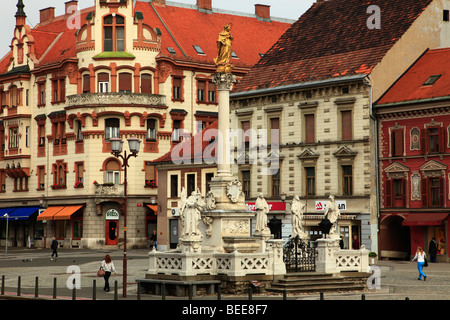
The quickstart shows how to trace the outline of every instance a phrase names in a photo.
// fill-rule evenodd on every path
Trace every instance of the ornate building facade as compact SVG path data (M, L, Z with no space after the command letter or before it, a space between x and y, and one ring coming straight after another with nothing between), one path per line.
M378 252L379 206L377 159L377 127L372 105L420 55L425 49L448 46L448 2L438 0L402 1L397 8L389 0L378 1L373 16L367 3L358 3L348 0L318 0L278 41L237 85L231 95L232 127L239 128L248 133L245 143L250 145L237 159L245 159L234 172L242 178L250 199L255 199L259 193L276 202L288 203L287 211L272 212L271 218L283 221L282 237L290 236L289 205L292 198L297 195L306 203L305 227L313 240L321 234L318 225L323 217L324 204L329 195L334 195L341 207L341 218L338 225L338 232L344 237L345 247L352 248L352 239L355 235L361 244L374 251ZM252 162L250 141L259 139L263 136L258 130L279 129L279 134L275 142L269 139L258 146L269 146L267 154ZM280 170L276 174L264 175L263 171L268 165L266 158L278 161ZM275 152L270 149L272 143L279 145ZM371 24L378 19L379 27Z
M449 150L450 115L449 108L449 94L448 85L450 80L445 71L450 62L450 49L441 49L427 50L395 84L377 102L375 107L378 120L379 158L379 168L381 199L380 234L380 248L381 256L399 258L414 255L419 245L427 252L430 241L434 238L438 246L438 261L449 261L448 249L449 219L449 167L450 163Z
M146 247L151 234L157 229L158 205L158 176L152 161L169 151L182 140L176 129L183 129L191 133L197 132L217 119L218 93L212 81L217 35L224 25L231 22L235 29L236 40L233 54L234 74L241 79L248 71L290 25L291 21L270 17L270 6L255 5L255 14L242 14L213 9L211 0L198 0L196 5L170 4L164 1L96 0L93 7L78 10L76 1L65 2L65 15L55 17L55 7L40 10L40 22L34 29L27 25L23 1L19 0L10 52L0 60L0 142L0 175L1 179L0 208L3 218L0 222L1 244L45 247L54 235L63 247L95 248L120 245L123 241L123 213L127 202L127 241L131 247ZM129 160L126 202L125 198L123 162L110 153L112 138L138 138L141 142L138 156ZM159 236L165 236L169 231L168 227L157 231ZM265 35L254 41L263 30ZM9 224L9 233L6 237L6 224Z

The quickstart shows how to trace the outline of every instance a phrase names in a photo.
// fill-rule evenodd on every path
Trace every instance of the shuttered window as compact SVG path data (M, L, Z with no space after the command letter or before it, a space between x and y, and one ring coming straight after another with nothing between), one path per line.
M90 76L89 74L85 74L84 76L83 74L83 93L90 93Z
M342 140L347 140L345 141L351 140L353 139L352 128L352 112L351 110L347 110L345 111L341 111L341 116L342 124L341 122L342 134Z
M243 133L243 142L248 143L250 140L250 121L244 121L240 123L242 124L241 125Z
M129 73L120 73L119 76L119 92L131 93L132 89L132 75Z
M152 92L152 76L149 74L142 74L141 77L141 93L151 94Z
M271 141L269 141L269 144L279 144L280 142L280 133L279 131L280 127L279 122L280 124L280 119L278 118L271 118L270 121L271 131L270 133Z
M305 115L305 130L306 140L305 138L306 143L314 143L315 141L315 123L314 114L307 114L309 115Z
M393 130L391 133L391 155L395 157L396 156L403 156L404 143L403 145L404 138L403 129L398 129L400 130Z

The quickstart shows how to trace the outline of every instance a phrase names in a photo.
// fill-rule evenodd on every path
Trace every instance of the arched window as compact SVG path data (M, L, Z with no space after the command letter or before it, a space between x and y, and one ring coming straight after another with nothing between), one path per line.
M106 93L110 91L109 88L109 74L104 72L100 73L99 73L97 77L98 79L98 92L101 93Z
M105 166L105 177L104 182L107 183L120 184L120 171L121 165L119 161L115 159L111 159L109 160L108 160Z
M104 51L125 51L125 18L119 15L112 16L114 15L109 15L104 17L103 21L104 35L103 33L104 39Z

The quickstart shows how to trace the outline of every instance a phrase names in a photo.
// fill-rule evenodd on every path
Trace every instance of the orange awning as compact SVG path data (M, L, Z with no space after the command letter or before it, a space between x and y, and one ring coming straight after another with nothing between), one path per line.
M53 216L65 207L61 206L53 206L55 207L50 207L47 209L37 217L37 221L49 220L53 220Z
M157 215L158 207L158 205L153 205L147 204L147 207L154 211L154 214Z
M56 213L53 217L54 220L69 220L71 219L71 215L83 207L82 205L77 205L75 206L66 206L61 210Z

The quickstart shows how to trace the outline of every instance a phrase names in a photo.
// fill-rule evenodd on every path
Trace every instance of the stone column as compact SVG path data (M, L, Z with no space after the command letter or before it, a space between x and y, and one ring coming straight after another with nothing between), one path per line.
M218 177L231 177L231 163L229 139L229 131L230 127L229 123L230 119L229 95L233 85L236 81L236 76L230 73L215 73L213 76L213 81L216 85L218 89L219 113L218 111L219 126L218 126L221 136L218 142L218 156L217 160L218 164Z

